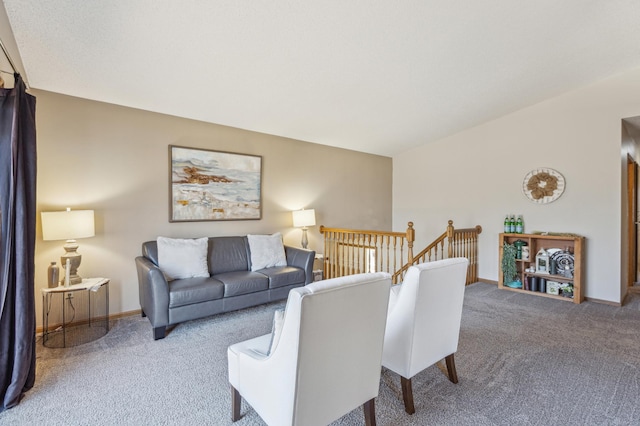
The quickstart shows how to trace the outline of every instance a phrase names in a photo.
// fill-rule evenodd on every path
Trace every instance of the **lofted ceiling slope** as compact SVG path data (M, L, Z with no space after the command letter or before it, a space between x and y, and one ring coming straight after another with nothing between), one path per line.
M3 0L29 84L34 88L379 155L389 156L441 138L640 65L640 2L636 0L538 0L534 1L478 0L280 0L264 1L232 0L192 0L187 2L148 0L87 1L83 0Z

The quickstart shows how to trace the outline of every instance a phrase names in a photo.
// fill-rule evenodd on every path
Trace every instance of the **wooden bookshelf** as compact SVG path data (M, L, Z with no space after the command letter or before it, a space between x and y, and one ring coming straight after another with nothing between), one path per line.
M529 234L501 233L499 237L499 276L498 285L500 289L526 293L534 295L572 302L578 304L584 300L582 275L583 269L583 259L584 237L574 236L564 236ZM518 240L524 241L529 249L529 259L516 259L517 276L522 284L522 288L511 288L505 284L502 268L503 247L505 243L512 244ZM542 247L551 254L550 258L561 258L565 260L573 256L573 273L560 269L554 274L528 271L536 266L536 255ZM533 278L538 280L543 279L547 282L558 283L562 286L573 286L573 297L562 296L562 290L558 295L537 291L532 291L530 283Z

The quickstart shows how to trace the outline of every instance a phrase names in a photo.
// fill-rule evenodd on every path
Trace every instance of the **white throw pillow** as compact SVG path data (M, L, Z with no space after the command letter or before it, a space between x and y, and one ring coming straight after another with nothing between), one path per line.
M157 237L158 255L158 265L162 272L171 279L176 279L196 277L210 277L207 261L208 247L208 238L206 237L195 239L177 239L162 237Z
M251 270L255 271L271 267L280 266L286 266L287 264L281 233L275 233L271 235L247 235L251 256Z
M284 322L284 309L279 309L274 312L274 316L272 329L271 340L268 353L269 356L275 349L280 339Z

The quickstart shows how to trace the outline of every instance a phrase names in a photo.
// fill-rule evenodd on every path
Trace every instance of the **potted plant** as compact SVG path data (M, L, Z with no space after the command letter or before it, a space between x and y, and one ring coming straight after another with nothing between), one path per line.
M517 249L515 245L504 242L503 249L501 266L502 268L504 285L509 287L516 288L521 288L522 284L517 276L516 257Z
M562 296L569 298L573 298L574 294L574 288L572 284L569 284L569 285L561 287L561 292Z

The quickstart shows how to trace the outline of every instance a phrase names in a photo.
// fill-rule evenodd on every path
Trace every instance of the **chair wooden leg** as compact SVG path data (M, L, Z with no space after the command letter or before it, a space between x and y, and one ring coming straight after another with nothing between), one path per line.
M364 403L363 405L365 421L366 426L376 426L375 407L375 401L376 400L372 399Z
M240 418L241 401L241 397L238 391L232 386L231 385L232 407L232 422L237 422Z
M408 414L414 414L415 412L411 380L401 376L401 384L405 409Z
M458 383L458 379L455 365L454 354L452 354L444 358L445 359L447 368L450 381L456 384Z

